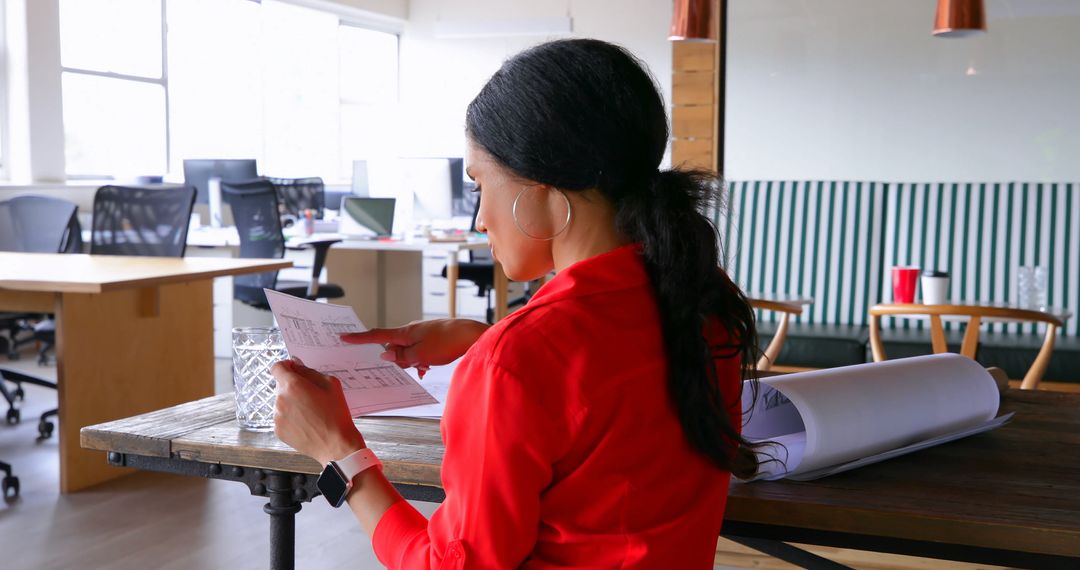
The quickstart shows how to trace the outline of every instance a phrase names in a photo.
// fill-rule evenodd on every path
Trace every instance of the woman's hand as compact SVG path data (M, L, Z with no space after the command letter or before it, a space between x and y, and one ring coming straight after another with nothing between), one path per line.
M277 362L270 371L277 381L277 395L275 409L275 432L278 438L298 451L315 459L321 464L341 459L354 452L367 446L352 420L339 380L335 377L323 375L295 359Z
M385 329L372 329L365 332L344 334L340 336L344 342L352 344L382 344L386 350L380 357L404 367L416 367L422 371L431 366L447 364L462 356L488 327L485 323L467 319L440 319L427 321L418 321L402 327Z

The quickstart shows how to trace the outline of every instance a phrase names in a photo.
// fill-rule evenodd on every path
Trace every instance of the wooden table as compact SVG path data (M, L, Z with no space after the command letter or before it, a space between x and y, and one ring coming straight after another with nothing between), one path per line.
M760 482L732 485L723 534L743 541L787 541L987 563L1046 568L1075 568L1080 548L1080 394L1008 390L1001 411L1017 411L1014 421L997 430L813 482ZM302 503L318 495L313 484L321 466L278 441L272 433L241 432L236 425L230 393L127 419L82 429L83 447L106 452L109 464L246 482L253 494L271 498L273 560L292 560L292 517ZM407 498L441 502L440 471L443 450L437 421L401 418L365 418L355 421L385 465L384 471Z
M446 256L448 313L451 318L457 317L458 254L463 251L488 249L489 245L486 239L455 242L440 242L417 238L391 241L371 240L345 240L329 249L326 267L328 281L341 285L345 291L345 296L335 302L352 306L365 324L374 327L400 326L423 318L423 252L428 251L440 251ZM507 315L507 279L500 264L494 263L495 320Z
M154 410L213 394L212 301L212 277L257 272L291 266L288 261L197 258L186 259L52 254L0 253L0 310L52 313L56 316L56 341L59 422L60 492L72 492L124 474L103 464L98 455L79 448L78 431L84 426Z

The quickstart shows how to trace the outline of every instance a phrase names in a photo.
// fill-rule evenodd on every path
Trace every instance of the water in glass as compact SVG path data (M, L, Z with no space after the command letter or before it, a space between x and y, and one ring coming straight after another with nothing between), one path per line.
M289 358L280 330L272 328L238 328L233 330L233 380L235 392L237 420L241 428L253 431L269 431L273 429L274 406L276 399L276 382L269 370L277 361Z

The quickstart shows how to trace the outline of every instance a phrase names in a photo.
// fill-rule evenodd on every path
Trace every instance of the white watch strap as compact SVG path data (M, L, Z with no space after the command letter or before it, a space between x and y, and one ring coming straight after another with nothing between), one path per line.
M343 473L347 481L351 482L354 477L360 473L372 467L377 467L381 470L382 466L381 462L369 448L363 448L351 454L340 460L334 462Z

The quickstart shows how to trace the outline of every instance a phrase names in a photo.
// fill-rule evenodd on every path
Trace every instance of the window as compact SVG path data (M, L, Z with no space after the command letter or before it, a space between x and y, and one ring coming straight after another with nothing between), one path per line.
M263 148L263 76L260 64L261 16L259 4L245 0L185 0L168 2L167 16L169 24L168 50L169 54L170 104L169 114L171 141L170 172L182 174L182 160L190 158L255 158L265 171Z
M271 0L60 0L67 172L70 177L111 175L168 174L179 180L184 158L256 158L261 173L276 176L320 176L329 181L349 180L352 160L370 156L390 132L397 100L398 36L341 23L337 15ZM161 35L167 21L168 36Z
M167 129L165 118L167 87L163 69L162 0L60 0L61 53L66 163L69 176L135 175L161 173L165 168Z
M342 172L351 172L352 159L374 157L386 151L388 142L394 134L397 121L398 81L398 39L395 35L342 24L339 30L339 57L341 84L341 123Z

